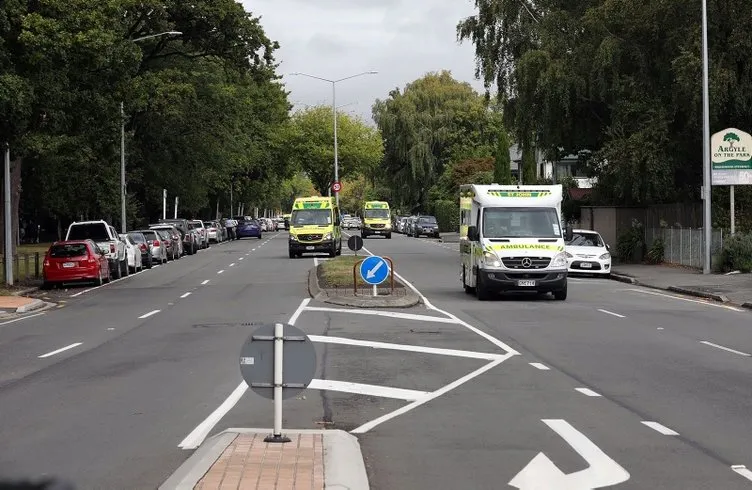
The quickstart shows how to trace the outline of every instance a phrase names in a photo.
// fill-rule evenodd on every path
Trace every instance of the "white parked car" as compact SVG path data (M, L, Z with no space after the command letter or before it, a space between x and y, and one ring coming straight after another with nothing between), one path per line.
M134 241L132 237L127 234L120 234L119 237L125 242L126 246L127 261L130 272L134 273L143 270L142 255L140 245Z
M573 232L572 240L566 243L565 248L568 264L568 269L570 273L581 273L594 274L608 276L611 272L611 260L610 247L603 240L600 234L596 231L575 229Z
M109 264L110 273L113 279L118 279L129 274L128 264L126 254L126 245L120 238L116 230L106 222L102 220L97 220L93 221L75 222L70 224L64 240L92 240L104 251Z

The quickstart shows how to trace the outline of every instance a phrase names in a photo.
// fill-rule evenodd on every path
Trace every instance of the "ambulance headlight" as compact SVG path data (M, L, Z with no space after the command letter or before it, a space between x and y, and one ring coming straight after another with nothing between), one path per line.
M551 267L566 267L567 265L567 258L566 253L561 253L557 254L554 258L551 264Z
M500 260L496 254L492 252L484 252L483 256L486 264L493 267L501 267L501 264L502 265Z

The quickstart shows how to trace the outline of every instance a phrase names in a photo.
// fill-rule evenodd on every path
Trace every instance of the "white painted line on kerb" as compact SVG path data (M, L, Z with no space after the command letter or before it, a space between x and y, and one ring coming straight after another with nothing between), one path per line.
M421 399L429 395L428 392L381 386L332 380L313 379L308 386L308 389L326 390L357 394L371 396L399 399L409 401L413 401Z
M37 317L45 314L45 312L41 312L43 313L38 313L18 318L4 322L0 323L0 326L8 324L13 323L31 318Z
M745 312L746 310L722 304L692 299L674 295L661 293L652 291L648 291L637 289L624 289L625 291L636 292L642 294L671 298L677 300L699 304L714 307L726 309L738 312Z
M232 263L228 266L233 267L237 264L236 263Z
M642 421L641 423L646 426L658 432L663 435L670 436L678 436L679 434L671 429L657 422L651 421Z
M205 419L187 436L178 445L181 449L190 450L198 448L218 422L236 405L248 388L247 384L244 381L239 384L221 405L216 409ZM304 309L310 302L310 297L303 300L287 323L293 326Z
M144 319L154 315L160 312L162 310L156 309L158 310L153 310L149 312L138 317L140 319Z
M625 318L625 316L620 314L616 313L603 309L598 309L597 311L613 316L620 318Z
M533 363L529 363L529 364L537 369L542 370L550 370L550 368L542 363L532 362Z
M397 312L373 310L367 310L345 309L321 307L307 307L305 311L312 311L337 313L353 314L375 316L381 316L400 319L430 322L454 324L458 323L457 321L447 318L424 315Z
M180 296L181 300L182 299L186 298L192 294L191 292L187 292Z
M602 396L598 393L588 388L576 388L575 390L587 396L592 397L599 397Z
M82 345L82 342L78 342L47 353L42 355L38 356L38 358L46 358L57 354L68 350L76 347Z
M219 274L225 273L224 272L224 270L220 270L216 273Z
M202 281L201 285L205 285L209 283L211 281L207 280L203 280L205 281Z
M388 343L372 341L357 340L338 337L311 335L307 336L313 342L358 346L379 349L405 351L442 355L448 356L470 358L488 360L497 360L505 356L499 354L495 354L479 352L450 349L437 348L413 345Z
M724 346L707 341L700 341L700 343L720 349L729 352L746 357L751 357L752 355L752 354L747 353L729 348Z
M732 470L745 478L751 481L752 481L752 471L748 470L745 465L732 465L731 468Z

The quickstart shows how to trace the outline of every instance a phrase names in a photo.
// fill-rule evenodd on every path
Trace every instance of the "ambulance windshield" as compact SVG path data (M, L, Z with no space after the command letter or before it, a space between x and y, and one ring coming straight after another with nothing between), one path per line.
M562 238L561 231L556 209L550 208L484 208L483 213L482 233L484 238Z

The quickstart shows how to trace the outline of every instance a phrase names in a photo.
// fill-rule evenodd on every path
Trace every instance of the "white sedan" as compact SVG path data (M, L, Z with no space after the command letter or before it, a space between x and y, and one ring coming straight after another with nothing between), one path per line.
M590 230L573 230L573 236L571 241L567 242L565 248L568 264L568 269L570 273L582 273L602 275L609 275L611 272L611 260L610 247L606 245L601 236L598 232Z

